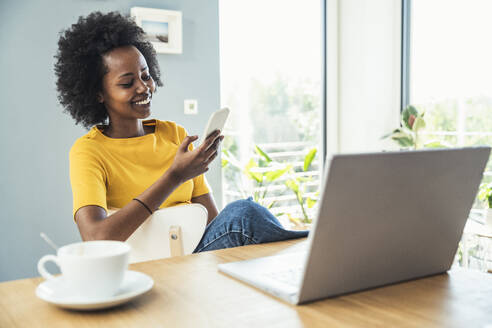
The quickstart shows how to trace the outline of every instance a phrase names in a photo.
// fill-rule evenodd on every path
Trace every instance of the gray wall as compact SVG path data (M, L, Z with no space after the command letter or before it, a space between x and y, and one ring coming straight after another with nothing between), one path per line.
M219 107L219 61L218 0L151 0L147 1L109 0L92 1L72 0L0 0L0 107L1 115L0 144L1 157L0 166L0 281L37 276L36 263L42 255L54 252L38 236L42 230L59 245L79 241L80 237L76 225L72 219L72 199L69 178L68 152L74 141L87 131L76 125L57 102L53 66L59 31L68 27L80 16L98 10L105 12L116 10L128 15L132 6L180 10L183 14L183 55L158 54L164 85L154 96L152 117L164 120L173 120L186 127L190 134L201 134L210 113ZM222 201L220 171L220 164L217 159L207 175L220 209ZM186 117L183 112L183 99L198 99L199 115Z

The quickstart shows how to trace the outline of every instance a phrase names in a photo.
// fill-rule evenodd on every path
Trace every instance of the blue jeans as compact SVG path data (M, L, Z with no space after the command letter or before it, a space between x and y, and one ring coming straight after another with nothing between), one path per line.
M251 197L247 199L235 201L227 205L219 214L206 228L201 240L193 253L240 246L251 244L255 244L286 240L308 236L308 231L292 231L284 229L276 217L271 214L266 208L253 201Z

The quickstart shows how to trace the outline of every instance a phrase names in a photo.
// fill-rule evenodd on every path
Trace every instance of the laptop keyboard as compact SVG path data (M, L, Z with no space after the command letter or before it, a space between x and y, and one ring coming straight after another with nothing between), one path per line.
M268 272L264 274L267 277L286 284L294 286L299 286L301 282L301 278L303 271L302 272L303 268L304 267L300 266L299 267L295 267L284 270Z

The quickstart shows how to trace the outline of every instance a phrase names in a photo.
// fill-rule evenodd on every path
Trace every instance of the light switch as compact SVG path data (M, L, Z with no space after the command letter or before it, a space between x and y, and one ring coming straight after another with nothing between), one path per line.
M198 112L198 104L196 99L185 99L184 102L184 114L187 115L196 115Z

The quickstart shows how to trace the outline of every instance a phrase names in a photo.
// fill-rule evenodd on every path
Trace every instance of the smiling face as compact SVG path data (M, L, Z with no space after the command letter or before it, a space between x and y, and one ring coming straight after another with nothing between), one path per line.
M154 81L150 75L148 66L144 57L138 49L133 46L126 46L114 49L103 56L103 62L107 71L103 78L102 91L99 96L99 101L104 103L111 121L131 120L147 118L150 114L150 110L152 94L155 90L155 85Z

